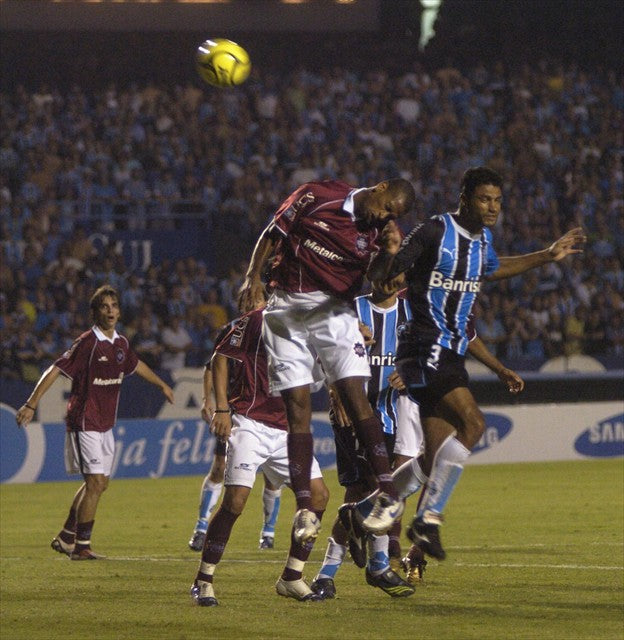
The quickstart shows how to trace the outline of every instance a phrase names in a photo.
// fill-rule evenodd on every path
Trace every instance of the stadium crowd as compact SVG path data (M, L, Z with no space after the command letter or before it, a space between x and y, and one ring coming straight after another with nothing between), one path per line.
M123 330L142 359L152 368L165 370L202 365L212 349L216 329L236 315L236 295L255 239L283 198L297 185L312 180L337 177L357 186L369 186L387 177L400 176L412 181L419 197L415 215L406 225L453 208L462 172L470 166L486 164L505 176L503 216L495 231L496 249L503 256L538 250L573 226L583 225L589 237L586 253L561 265L554 263L522 277L486 286L475 311L478 334L503 362L541 362L561 354L624 357L624 86L621 75L603 68L588 73L576 65L543 60L534 66L507 67L500 63L461 69L451 66L427 69L417 63L408 72L395 76L381 70L351 71L338 67L321 70L298 68L285 77L267 69L254 71L251 79L237 90L215 91L192 83L177 87L154 84L109 85L100 91L44 86L1 94L0 187L1 250L0 337L3 376L33 381L84 330L89 292L107 282L121 292ZM236 232L231 262L211 272L199 256L155 262L144 270L130 269L112 247L96 250L90 234L164 229L183 240L181 221L189 219L210 225L216 243Z

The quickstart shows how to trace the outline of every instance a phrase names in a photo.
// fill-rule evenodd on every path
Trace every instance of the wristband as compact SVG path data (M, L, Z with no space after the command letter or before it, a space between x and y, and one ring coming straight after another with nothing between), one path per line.
M33 411L33 413L36 409L27 403L24 403L24 406L29 409Z
M217 409L213 412L216 413L230 413L230 409Z

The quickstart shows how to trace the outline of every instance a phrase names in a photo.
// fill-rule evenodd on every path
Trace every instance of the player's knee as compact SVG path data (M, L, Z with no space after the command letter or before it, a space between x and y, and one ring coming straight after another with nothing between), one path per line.
M326 507L329 500L329 491L324 482L321 479L319 482L311 481L311 498L314 511L315 510L325 510Z
M482 413L478 411L478 413L471 414L465 422L465 437L468 448L472 448L482 437L486 426L485 419Z
M228 490L229 486L224 494L223 503L223 507L228 511L236 515L240 515L243 511L248 497L248 492L233 490Z

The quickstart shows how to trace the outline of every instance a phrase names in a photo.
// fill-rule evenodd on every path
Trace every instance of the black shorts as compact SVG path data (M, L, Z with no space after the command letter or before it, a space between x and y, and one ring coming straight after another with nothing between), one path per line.
M436 406L442 397L454 389L460 387L467 387L469 379L465 366L465 356L461 355L454 351L428 341L409 340L399 343L396 358L396 367L408 390L410 397L418 403L421 417L426 417L434 415Z
M367 460L363 449L360 445L351 427L341 427L334 422L330 413L330 420L334 434L336 449L336 462L339 484L345 487L361 484L365 488L372 490L376 488L374 474ZM391 434L384 434L389 459L392 460L395 436Z

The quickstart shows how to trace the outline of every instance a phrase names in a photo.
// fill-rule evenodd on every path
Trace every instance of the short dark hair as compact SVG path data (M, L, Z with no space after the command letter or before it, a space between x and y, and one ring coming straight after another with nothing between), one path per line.
M95 291L90 300L90 308L93 319L96 320L98 311L104 297L113 297L119 304L119 296L116 290L110 285L106 284L101 286Z
M502 189L503 185L503 178L496 171L484 166L468 168L463 175L461 183L460 196L465 196L466 200L470 198L478 186L485 184L490 184L498 187Z
M388 190L392 195L400 197L404 200L405 212L409 212L415 207L416 201L416 195L415 190L411 182L402 178L394 178L388 180Z

